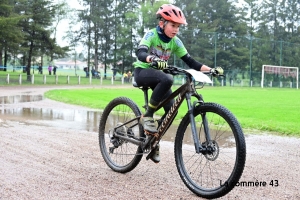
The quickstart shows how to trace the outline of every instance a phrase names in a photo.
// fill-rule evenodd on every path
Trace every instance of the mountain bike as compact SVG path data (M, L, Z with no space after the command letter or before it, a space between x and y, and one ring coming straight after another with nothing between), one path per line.
M187 106L187 112L179 124L174 143L174 153L177 169L180 176L187 188L200 197L209 198L217 198L226 194L231 191L239 180L243 172L246 158L246 146L243 131L236 117L226 108L220 104L209 102L205 102L202 95L197 92L197 89L203 88L206 83L212 83L209 77L210 72L204 73L190 69L186 70L170 66L163 72L175 75L183 75L185 82L168 97L159 104L157 110L161 108L170 100L175 99L174 104L164 118L157 120L157 133L148 136L139 122L139 120L142 115L138 106L132 99L125 97L118 97L112 100L105 108L100 119L99 130L99 145L102 156L107 165L114 171L121 173L126 173L134 169L145 154L147 160L151 157L162 138L172 123L178 111L184 100L186 100ZM143 106L146 110L148 103L148 87L139 87L135 83L134 86L142 90L144 94L145 105Z

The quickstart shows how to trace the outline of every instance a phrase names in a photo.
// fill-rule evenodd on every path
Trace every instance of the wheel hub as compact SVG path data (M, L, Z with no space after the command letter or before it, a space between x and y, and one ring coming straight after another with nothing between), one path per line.
M120 135L125 136L127 136L127 129L125 125L121 125L124 123L119 123L121 122L117 123L116 127L119 127L115 129L115 132Z
M113 145L114 147L112 148L117 148L123 144L124 142L124 140L121 140L118 136L118 135L127 136L127 128L119 122L120 123L117 123L115 130L114 129L113 134L109 134L111 135L110 140L110 141ZM114 150L111 150L111 154L113 151ZM112 130L109 131L112 132Z
M205 151L203 153L206 158L211 161L213 161L217 159L219 154L219 147L217 142L213 140L209 142L210 143L205 142L201 145L205 148Z

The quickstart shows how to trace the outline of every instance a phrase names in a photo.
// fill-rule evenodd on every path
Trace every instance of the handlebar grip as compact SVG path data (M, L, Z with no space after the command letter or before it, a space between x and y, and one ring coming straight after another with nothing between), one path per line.
M209 75L213 75L210 71L200 71L204 74ZM223 73L222 75L218 74L214 74L215 77L216 76L225 77L225 76Z

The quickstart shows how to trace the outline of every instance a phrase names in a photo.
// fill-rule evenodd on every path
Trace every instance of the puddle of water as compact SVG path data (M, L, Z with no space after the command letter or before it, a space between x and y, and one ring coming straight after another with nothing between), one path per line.
M32 120L36 122L36 124L47 125L57 127L85 130L94 132L98 132L98 128L101 115L100 111L71 110L67 109L61 110L63 109L55 109L33 108L15 108L9 109L0 109L0 117L2 118L24 121L24 119L28 120ZM176 133L177 127L172 126L164 136L163 139L169 141L173 141Z
M36 121L36 124L47 125L57 127L68 128L98 132L98 125L100 118L101 113L100 112L80 110L58 109L31 108L13 108L11 109L0 109L0 114L1 118L7 118L21 121L25 121L23 119Z
M0 104L13 104L25 102L30 102L39 101L43 100L43 95L35 95L25 94L21 94L23 95L9 96L0 96Z
M34 124L39 124L42 126L47 126L67 128L78 130L85 130L93 132L98 132L98 128L101 115L100 111L75 110L67 109L31 108L0 108L0 118L3 119L17 120L23 123L27 120L31 120L34 121ZM5 104L11 104L15 103L35 101L39 101L43 99L43 95L31 95L20 95L9 97L10 96L0 97L0 103ZM167 132L163 137L162 140L167 141L174 141L178 126L172 125ZM192 144L193 140L190 127L187 127L187 131L184 140L184 142L188 144ZM225 146L230 146L230 138L228 137L224 137L227 134L223 135L224 140L221 145L228 144Z

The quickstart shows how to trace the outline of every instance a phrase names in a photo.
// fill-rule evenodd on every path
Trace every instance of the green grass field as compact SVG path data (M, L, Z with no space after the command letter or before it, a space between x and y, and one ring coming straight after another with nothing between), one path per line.
M218 103L228 108L237 118L241 124L245 132L260 133L270 132L276 134L294 136L300 137L299 121L300 111L300 91L296 89L270 89L238 87L207 87L197 91L203 95L205 101ZM44 95L48 98L72 104L80 105L92 108L102 109L114 98L120 96L125 96L130 98L137 103L140 108L143 106L143 94L141 90L129 86L128 89L103 89L87 89L65 90L55 90L49 91ZM186 114L186 105L184 101L177 116L177 120ZM162 115L162 110L157 113Z

